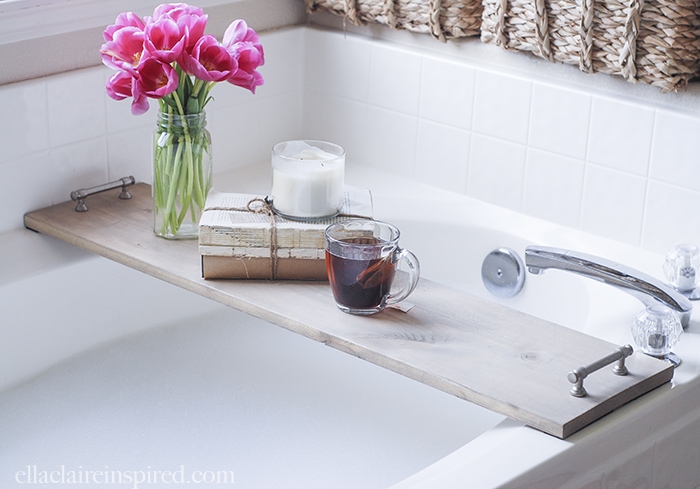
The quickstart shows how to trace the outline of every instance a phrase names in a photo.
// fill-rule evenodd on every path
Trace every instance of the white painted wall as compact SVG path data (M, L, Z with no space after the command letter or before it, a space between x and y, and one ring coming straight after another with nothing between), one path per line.
M103 41L102 34L105 26L111 24L120 12L132 11L141 16L151 15L155 6L162 4L162 0L123 0L110 2L103 0L0 0L0 81L0 85L93 66L100 64L99 49ZM262 31L305 22L304 3L294 0L202 0L191 4L204 8L208 15L207 32L220 38L230 22L237 18L244 18L255 30Z

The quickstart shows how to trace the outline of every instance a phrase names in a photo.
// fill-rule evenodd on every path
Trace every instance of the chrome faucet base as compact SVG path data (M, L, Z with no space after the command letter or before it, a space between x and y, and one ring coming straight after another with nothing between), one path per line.
M673 364L674 368L679 366L682 363L682 359L678 355L673 352L670 352L664 355L658 356L643 352L645 354L652 357Z
M676 289L678 292L687 298L692 301L700 300L700 287L690 290L680 290Z
M681 363L682 361L680 357L676 354L672 352L667 353L669 354L664 355L664 356L663 360L668 362L674 365L674 367L678 367Z

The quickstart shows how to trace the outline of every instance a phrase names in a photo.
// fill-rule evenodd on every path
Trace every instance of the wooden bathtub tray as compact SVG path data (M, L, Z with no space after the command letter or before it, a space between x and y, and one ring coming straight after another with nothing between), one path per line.
M609 366L589 376L584 382L588 397L578 398L569 395L568 371L591 363L611 353L619 346L466 294L425 279L421 280L409 301L416 305L406 313L391 308L376 316L362 317L343 314L334 304L328 284L324 282L206 280L202 279L197 240L171 241L156 237L152 231L152 208L150 185L138 184L132 187L132 200L118 200L119 189L89 197L89 212L76 212L72 201L25 214L26 228L49 235L252 315L497 412L560 438L565 438L620 406L669 381L674 373L671 365L636 352L626 362L630 372L627 376L613 375Z

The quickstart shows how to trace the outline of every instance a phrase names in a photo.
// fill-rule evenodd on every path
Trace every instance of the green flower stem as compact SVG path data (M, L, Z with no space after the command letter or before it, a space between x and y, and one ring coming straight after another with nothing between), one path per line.
M154 161L154 202L157 228L155 230L157 234L168 237L177 237L177 233L189 215L190 221L196 225L205 203L210 183L209 166L204 164L204 159L209 159L210 147L209 135L203 124L204 113L188 114L187 107L176 90L170 95L168 100L160 100L161 116L156 133ZM202 95L207 97L212 84L194 82L190 96ZM200 115L200 119L194 126L192 120L188 121L188 116Z

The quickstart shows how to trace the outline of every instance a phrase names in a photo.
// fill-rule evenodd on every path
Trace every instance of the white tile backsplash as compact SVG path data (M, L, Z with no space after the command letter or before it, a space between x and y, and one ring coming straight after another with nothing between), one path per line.
M463 129L471 129L472 124L476 70L465 65L432 58L425 58L423 63L420 98L420 117L429 120ZM450 96L446 97L447 92Z
M88 139L106 135L106 127L104 77L102 71L95 69L88 69L54 76L48 84L48 114L50 142L52 147L69 144Z
M470 133L464 130L427 121L419 121L417 141L415 152L416 164L415 178L425 183L456 192L464 193L466 189L470 142Z
M479 133L508 140L517 143L526 144L528 135L531 103L532 85L531 81L488 71L478 70L476 77L476 84L473 123L473 130ZM449 93L445 93L444 97L450 97Z
M290 92L298 93L303 87L306 81L304 75L304 68L306 56L305 50L301 47L305 45L305 32L301 29L291 29L260 34L265 56L265 63L259 70L265 80L264 86L258 88L254 96L247 90L234 87L227 83L221 84L216 88L226 90L228 96L236 98L230 102L249 101L267 96Z
M369 139L368 114L368 104L335 95L322 95L311 97L304 102L305 121L302 125L304 130L304 137L312 139L330 140L342 146L346 152L346 165L361 164L368 159L372 158L372 149L365 144Z
M696 192L680 187L651 180L649 184L646 204L643 215L644 223L641 244L643 248L661 252L671 251L678 243L700 243L700 225L697 211L700 207L700 195Z
M394 49L380 45L372 47L369 77L368 102L372 105L411 115L417 115L419 105L422 58L402 49Z
M370 78L370 64L372 57L372 45L367 42L357 39L324 36L316 43L311 41L311 49L318 49L321 63L314 65L317 69L307 71L306 81L309 86L317 86L320 92L330 95L339 95L354 100L366 102L369 96ZM307 55L312 54L308 50Z
M49 153L49 175L51 183L51 196L54 204L69 200L70 192L77 189L99 185L109 181L106 137L100 137L52 148Z
M152 183L152 157L153 135L156 121L149 117L153 124L146 127L140 127L108 134L107 139L108 181L113 181L128 176L133 176L137 182Z
M418 129L417 118L400 113L369 105L367 111L366 132L373 138L366 141L361 153L362 157L360 161L364 164L371 164L381 169L407 177L413 177L415 169L416 144ZM375 139L374 144L366 144Z
M653 134L654 110L649 107L618 100L600 97L593 97L592 104L590 126L590 136L588 140L588 161L626 172L646 177L648 173L650 150Z
M467 194L471 197L497 205L516 210L520 210L522 206L526 156L526 146L478 134L472 134L469 161L469 173Z
M267 81L255 95L226 83L215 87L207 115L214 142L215 172L268 159L274 142L301 137L332 140L346 147L348 164L372 165L455 192L654 251L665 252L679 242L700 242L700 227L693 211L700 207L700 114L672 109L654 102L642 102L579 86L573 89L563 81L555 83L459 57L448 49L443 53L352 34L303 27L262 33L267 62L261 70ZM0 177L14 184L0 199L0 232L21 226L21 213L67 198L66 191L134 174L139 181L150 181L150 147L157 103L143 116L132 116L128 101L116 102L106 96L103 85L112 70L96 67L0 87L0 105L14 116L0 121Z
M42 208L52 204L49 171L50 169L48 151L43 151L30 154L5 164L0 164L0 181L7 182L0 196L0 234L6 231L23 227L23 214L30 210ZM4 274L6 270L0 270L0 276Z
M647 182L645 178L600 166L589 164L586 168L586 173L584 181L580 227L584 230L594 234L606 236L625 243L635 245L640 242L642 226L642 214L639 210L644 208Z
M23 83L0 86L0 105L3 109L3 116L0 120L0 164L20 158L49 148L49 134L47 93L47 83L43 80L33 80Z
M529 149L526 158L525 185L523 200L523 211L533 216L570 227L577 227L580 210L583 185L584 165L581 161L555 154L534 149Z
M659 109L656 114L654 137L651 154L650 177L658 180L688 188L700 192L700 118L671 112Z
M582 159L586 157L591 96L577 91L537 83L533 85L530 123L528 144L532 147L574 158Z
M232 108L231 118L239 117L238 123L242 123L240 127L240 133L230 135L232 144L230 157L235 160L239 160L236 155L239 146L246 148L250 156L249 161L239 162L245 164L251 164L257 161L270 161L272 148L277 142L305 137L303 125L303 100L298 93L289 92L281 94L262 97L246 108L249 112L240 119L242 115L237 113L237 108ZM257 117L257 123L249 126L245 124L245 119L248 115Z

